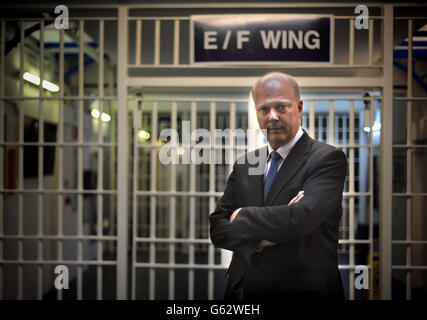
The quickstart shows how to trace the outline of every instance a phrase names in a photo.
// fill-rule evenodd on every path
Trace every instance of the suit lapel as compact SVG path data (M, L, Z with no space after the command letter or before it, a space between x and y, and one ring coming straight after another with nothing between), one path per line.
M306 160L306 155L310 149L312 140L304 130L304 133L299 140L292 149L284 161L277 174L272 184L269 192L265 201L265 205L271 205L278 194L283 187L285 187L289 180L291 179Z

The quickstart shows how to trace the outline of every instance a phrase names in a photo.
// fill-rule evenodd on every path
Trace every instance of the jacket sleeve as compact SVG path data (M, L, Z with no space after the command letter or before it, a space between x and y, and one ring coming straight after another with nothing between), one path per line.
M245 258L256 247L258 242L251 240L244 235L237 237L231 235L232 230L231 229L232 224L229 220L233 212L238 208L236 205L235 194L237 170L237 166L235 164L227 182L227 184L223 195L218 202L216 209L210 216L210 236L213 244L218 247L236 252L242 254Z
M257 241L266 240L277 243L287 243L301 238L314 230L324 222L332 215L338 213L338 208L341 204L343 188L347 170L347 160L345 154L342 151L336 150L327 153L323 158L316 161L316 165L303 185L304 197L297 203L290 205L284 205L264 207L246 207L241 210L231 224L228 234L231 237L240 238L244 235L246 238Z

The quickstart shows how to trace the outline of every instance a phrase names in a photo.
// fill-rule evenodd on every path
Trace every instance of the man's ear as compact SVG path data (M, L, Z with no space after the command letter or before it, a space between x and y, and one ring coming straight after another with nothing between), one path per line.
M301 99L300 101L297 108L298 108L298 115L301 119L303 112L303 102Z

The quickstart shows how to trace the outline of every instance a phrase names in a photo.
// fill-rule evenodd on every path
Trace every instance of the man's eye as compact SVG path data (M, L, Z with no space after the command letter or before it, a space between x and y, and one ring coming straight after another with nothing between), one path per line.
M286 105L279 105L277 108L278 111L280 112L284 112L286 109Z
M265 114L269 113L269 108L267 107L261 107L260 110L261 113Z

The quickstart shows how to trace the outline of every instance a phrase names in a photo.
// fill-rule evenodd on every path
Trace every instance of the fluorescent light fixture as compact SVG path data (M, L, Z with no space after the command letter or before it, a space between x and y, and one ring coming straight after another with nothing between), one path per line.
M38 86L40 85L40 77L37 76L28 72L25 72L23 75L23 79L28 81L29 82ZM43 88L52 92L58 92L60 88L59 87L59 86L46 80L43 80L42 82L42 86Z
M381 123L379 122L375 122L373 126L372 125L372 131L375 132L380 131L381 127ZM371 130L371 128L365 126L364 129L364 131L369 133Z
M381 128L381 123L379 122L375 122L372 128L373 131L379 131Z
M40 85L40 79L39 77L32 74L28 72L25 72L23 75L23 79L28 81L28 82L32 83L36 85Z
M101 115L101 120L105 122L107 122L111 120L111 116L106 113L103 112Z
M95 109L91 109L91 115L92 117L97 119L101 118L102 121L107 122L111 120L111 116L108 114L103 112L102 115L99 110L94 108Z
M91 112L91 116L94 118L98 119L100 117L100 113L98 109L92 109Z
M141 129L141 130L138 131L138 137L143 140L149 140L151 135L150 134L150 133L146 131Z
M43 80L42 84L43 88L52 92L59 92L59 88L60 89L58 85L52 83L46 80Z

